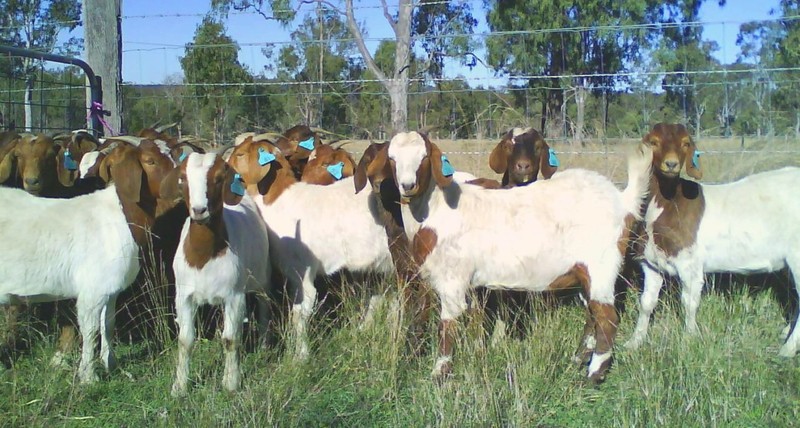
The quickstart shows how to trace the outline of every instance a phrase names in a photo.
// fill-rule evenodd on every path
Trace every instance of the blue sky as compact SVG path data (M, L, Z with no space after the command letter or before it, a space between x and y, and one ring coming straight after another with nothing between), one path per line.
M128 0L122 2L123 10L122 36L123 42L123 78L125 82L146 83L162 83L169 77L181 74L179 59L184 53L184 45L192 40L197 26L210 6L210 0ZM717 41L721 49L716 55L724 63L734 62L739 51L735 43L740 23L752 20L769 18L769 10L777 6L778 0L727 0L726 7L718 8L716 0L706 0L701 10L701 21L705 22L704 38ZM283 43L290 41L289 29L285 29L273 21L266 21L261 16L251 13L231 14L226 24L229 35L240 44L239 60L255 73L262 72L265 60L260 50L266 42ZM394 37L391 30L385 22L377 0L356 2L356 15L360 22L364 22L370 39ZM497 84L492 71L479 64L472 71L452 65L449 69L449 75L462 74L477 84ZM469 0L480 23L477 32L486 32L482 0ZM372 51L379 43L376 39L366 43ZM307 10L312 10L314 6L305 6Z

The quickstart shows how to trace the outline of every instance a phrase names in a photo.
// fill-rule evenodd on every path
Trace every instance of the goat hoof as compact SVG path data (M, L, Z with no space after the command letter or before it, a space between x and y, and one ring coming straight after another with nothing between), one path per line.
M627 349L631 350L635 350L641 347L642 341L641 339L633 338L625 342L623 346Z
M178 383L174 383L172 386L171 392L171 396L175 398L180 398L186 396L187 389L185 385L179 385Z
M441 357L437 360L431 373L432 378L439 384L443 383L452 376L453 371L451 357L449 356Z

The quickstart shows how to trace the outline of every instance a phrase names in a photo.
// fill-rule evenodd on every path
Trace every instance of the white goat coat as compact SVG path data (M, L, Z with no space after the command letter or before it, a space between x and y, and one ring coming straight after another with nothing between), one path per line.
M4 248L0 263L0 304L13 303L17 298L30 302L42 302L74 298L96 302L118 294L132 283L139 271L139 249L132 236L113 183L108 188L89 194L70 199L49 199L32 196L20 189L0 188L0 240Z
M134 281L139 271L139 248L132 236L114 185L105 189L71 199L52 199L38 198L18 189L0 188L0 242L4 248L0 263L0 305L19 301L40 302L75 298L80 332L83 340L79 374L81 382L93 382L97 378L93 366L96 332L100 329L101 345L101 358L107 370L114 366L114 358L110 342L113 332L116 297Z
M800 293L800 227L797 222L800 217L800 201L793 190L800 180L800 168L786 167L781 169L755 174L732 183L717 185L701 185L705 203L705 209L699 224L695 244L671 256L665 253L650 238L645 246L643 269L645 273L645 285L641 300L641 309L636 328L627 346L633 348L638 347L643 341L648 329L650 315L657 304L658 294L663 283L662 272L679 277L683 285L683 297L686 328L691 332L697 332L696 316L704 281L704 273L728 272L743 273L774 272L788 266L794 277L796 290ZM800 345L800 332L797 318L793 332L779 353L784 356L793 356ZM648 236L653 237L653 224L664 210L651 200L645 215L645 225Z
M375 208L370 205L370 192L354 192L353 177L348 177L327 186L314 185L300 182L290 185L272 204L266 205L261 197L256 199L260 210L270 232L273 260L291 280L296 280L307 272L312 272L311 281L319 273L332 274L344 268L354 271L371 271L389 274L393 272L393 265L384 228L373 215Z
M542 291L554 280L578 263L586 264L593 283L591 299L603 303L613 303L613 284L622 260L617 243L623 231L625 216L629 214L624 205L621 192L607 179L591 171L572 169L555 175L549 180L538 181L527 186L501 190L491 190L454 183L444 190L432 185L427 216L421 223L413 212L423 212L423 207L416 206L424 197L402 206L403 221L410 240L422 227L434 230L437 235L436 245L421 267L421 271L438 291L446 295L463 294L462 288L482 286ZM445 193L459 193L457 207L451 208L445 200ZM443 319L452 317L449 309L443 306Z
M197 305L206 304L218 305L235 293L265 291L271 274L271 267L268 260L269 248L267 232L255 202L249 195L245 194L239 204L231 206L223 203L223 219L228 236L228 248L221 254L211 259L200 269L187 265L184 247L185 240L189 232L191 218L187 218L183 227L179 245L173 263L176 280L177 292L189 298Z

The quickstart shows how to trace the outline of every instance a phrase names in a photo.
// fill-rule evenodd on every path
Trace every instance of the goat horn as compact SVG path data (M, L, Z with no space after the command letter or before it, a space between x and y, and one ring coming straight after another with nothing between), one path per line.
M272 132L264 132L266 133L257 134L253 136L253 141L258 141L266 139L270 141L270 137L279 138L285 138L283 134L276 133Z
M178 122L173 122L173 123L166 125L161 126L154 128L156 132L160 133L166 130L174 127L178 125Z
M354 142L351 140L342 139L340 140L333 141L329 143L328 144L328 145L335 149L339 149L345 145L349 144Z
M115 136L108 139L111 139L121 141L131 144L135 146L139 146L141 142L144 138L132 136L126 136Z

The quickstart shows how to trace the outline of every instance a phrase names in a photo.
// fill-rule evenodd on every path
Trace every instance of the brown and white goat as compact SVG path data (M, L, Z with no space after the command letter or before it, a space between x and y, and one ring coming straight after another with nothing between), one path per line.
M696 317L706 273L722 272L745 273L772 272L788 267L791 271L798 295L800 295L800 226L796 223L800 215L800 201L793 189L800 180L800 168L790 167L751 175L735 182L719 185L704 185L680 177L681 170L697 180L703 178L697 147L685 127L679 124L658 123L643 139L643 144L652 148L652 177L650 181L650 195L646 210L641 263L645 278L637 326L626 346L637 348L646 337L649 322L663 284L663 274L675 276L682 285L681 299L683 304L686 330L691 333L698 333ZM800 345L799 316L780 352L781 356L790 357L795 355Z
M420 271L440 297L441 309L439 356L433 370L434 377L450 373L455 331L455 319L466 309L466 293L469 288L483 286L538 291L559 289L579 284L588 303L588 313L580 355L583 361L590 359L588 377L595 381L603 380L610 363L618 318L614 305L614 284L628 243L629 227L639 210L646 191L650 158L640 152L629 159L629 185L622 193L607 179L594 172L577 169L567 171L539 184L498 191L456 183L444 167L442 152L421 133L410 132L396 134L376 164L388 163L400 192L403 223Z
M224 325L222 336L225 352L224 387L231 392L239 388L240 380L238 350L245 313L245 292L256 292L259 305L259 327L263 340L267 321L267 305L265 300L271 273L267 230L254 201L245 191L239 175L215 153L204 154L191 153L181 165L174 178L168 180L172 185L165 184L165 188L177 188L173 193L182 195L190 214L183 227L180 243L173 264L176 282L176 308L179 331L179 355L175 381L172 388L172 395L183 395L187 389L189 362L195 336L194 322L198 307L205 304L221 304L224 308Z
M343 147L334 147L331 145L321 145L313 150L302 173L301 181L311 184L324 185L330 185L342 179L353 176L356 167L356 163L351 155Z
M317 292L314 286L315 278L322 275L330 275L344 269L354 272L368 272L391 274L393 267L384 230L374 218L369 208L369 195L365 193L356 194L353 190L353 178L348 177L327 186L310 185L297 180L292 167L278 148L268 142L247 139L234 149L228 161L241 176L246 184L247 192L253 196L270 233L270 254L274 265L289 282L289 297L292 301L291 319L295 330L296 347L295 352L298 357L305 358L309 351L305 335L307 321L315 308Z
M528 129L514 128L506 133L490 154L489 165L497 174L503 174L501 185L507 187L523 186L536 181L540 170L544 179L548 179L557 171L558 161L553 152L540 134L534 129Z
M107 370L114 367L114 358L110 342L113 334L116 299L120 292L129 286L139 272L140 248L147 245L147 234L155 220L161 180L174 165L157 153L134 147L122 147L107 157L101 170L115 185L100 191L70 199L49 199L35 197L17 189L0 189L0 240L5 248L4 257L0 258L0 304L77 299L78 320L83 342L79 373L81 382L91 382L97 379L93 369L95 338L99 328L101 339L101 358ZM98 221L86 222L86 216L94 216Z

